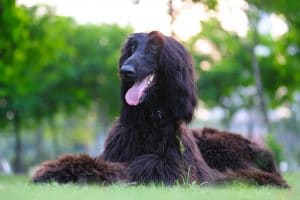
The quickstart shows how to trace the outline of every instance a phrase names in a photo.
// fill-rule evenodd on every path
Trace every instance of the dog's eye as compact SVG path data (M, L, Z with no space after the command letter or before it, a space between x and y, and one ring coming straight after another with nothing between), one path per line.
M130 55L131 54L133 54L136 48L136 45L133 43L132 42L129 46Z
M149 51L152 53L158 53L160 49L159 46L155 45L151 45L149 48Z
M132 53L135 51L135 46L133 45L131 45L130 49Z

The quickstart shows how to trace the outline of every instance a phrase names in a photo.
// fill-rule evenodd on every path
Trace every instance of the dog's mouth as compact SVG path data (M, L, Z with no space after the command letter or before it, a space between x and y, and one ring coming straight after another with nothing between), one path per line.
M135 106L142 102L144 96L145 96L147 89L148 89L153 85L155 76L155 73L151 73L151 74L145 77L141 80L136 80L132 87L126 92L125 99L128 105Z

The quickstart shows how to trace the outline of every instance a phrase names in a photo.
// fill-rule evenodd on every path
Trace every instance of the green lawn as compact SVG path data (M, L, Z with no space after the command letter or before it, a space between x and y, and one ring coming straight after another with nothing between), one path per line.
M0 176L0 200L45 200L52 199L63 200L68 199L72 200L81 199L87 200L91 199L95 199L99 200L103 199L107 200L114 199L139 199L143 200L170 199L174 200L179 199L184 199L188 200L195 199L203 200L224 199L228 199L232 200L237 199L249 200L247 199L259 200L257 199L270 200L288 199L295 200L300 199L300 174L294 174L286 174L288 182L292 188L287 190L267 187L260 187L248 186L241 184L213 187L192 185L188 186L161 187L159 186L132 186L116 185L104 187L87 185L83 186L69 185L60 185L56 184L46 185L34 185L29 183L27 177L14 177Z

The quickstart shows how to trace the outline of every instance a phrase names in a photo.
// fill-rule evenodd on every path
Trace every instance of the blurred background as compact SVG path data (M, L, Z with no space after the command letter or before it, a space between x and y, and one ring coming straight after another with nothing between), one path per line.
M0 173L10 174L27 172L43 160L52 159L63 153L88 153L95 156L101 152L107 132L120 110L119 83L117 68L120 47L126 37L133 32L158 30L167 35L172 35L184 44L192 54L196 66L199 103L191 128L209 126L241 133L245 136L272 149L280 169L284 171L299 170L300 158L300 1L276 0L152 0L0 0Z

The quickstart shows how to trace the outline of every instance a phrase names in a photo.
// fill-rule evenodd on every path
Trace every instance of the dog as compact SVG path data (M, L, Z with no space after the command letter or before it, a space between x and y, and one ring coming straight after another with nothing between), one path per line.
M32 177L32 182L85 183L109 184L121 182L138 184L161 183L168 185L191 183L201 184L205 183L212 184L224 183L237 180L260 185L268 185L282 187L289 187L277 169L271 152L255 143L237 134L210 128L196 129L189 129L187 125L192 120L197 101L194 74L194 68L191 56L182 44L173 38L156 31L148 33L134 33L127 40L123 46L119 62L119 70L121 82L121 96L122 106L119 117L114 123L106 139L104 151L96 158L85 155L64 155L55 160L43 162Z

